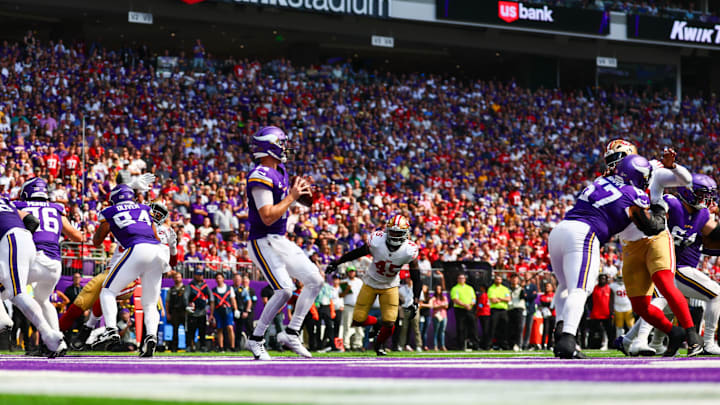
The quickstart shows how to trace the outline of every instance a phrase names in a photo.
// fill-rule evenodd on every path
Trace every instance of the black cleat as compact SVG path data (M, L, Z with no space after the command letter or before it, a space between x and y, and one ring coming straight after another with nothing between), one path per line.
M139 357L151 357L154 355L157 344L157 339L155 335L146 335L140 347L139 352Z
M554 351L556 357L564 359L587 359L588 357L581 351L577 349L576 341L574 336L568 333L563 333L560 338L556 343Z
M563 321L559 321L555 324L555 328L553 334L555 345L553 348L553 352L556 357L557 357L557 344L562 336L563 332L563 327L564 323Z
M673 326L669 334L668 333L669 341L668 346L666 351L663 355L663 357L673 357L681 347L686 338L686 334L684 330L677 326ZM700 350L702 350L702 345L700 345Z
M97 341L92 344L91 348L96 351L111 350L111 348L119 344L121 339L116 328L106 327L105 331L98 337Z
M80 351L84 349L86 342L92 331L92 328L85 326L87 325L82 325L81 329L71 342L71 348L76 351Z
M704 346L701 340L694 327L686 329L687 343L688 348L687 353L687 357L694 357L702 353L704 349Z

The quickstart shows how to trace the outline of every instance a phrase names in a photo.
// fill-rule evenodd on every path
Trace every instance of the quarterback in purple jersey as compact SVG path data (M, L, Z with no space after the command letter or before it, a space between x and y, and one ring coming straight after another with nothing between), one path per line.
M44 179L36 177L26 181L23 185L19 201L13 201L13 205L19 210L30 213L38 219L40 223L39 227L33 234L33 238L37 251L35 259L29 270L28 283L36 283L33 292L33 297L40 304L45 318L50 326L55 330L59 331L59 326L57 313L49 298L54 291L62 270L60 246L59 242L62 234L71 241L78 242L82 240L82 233L73 227L65 215L65 209L63 205L48 201L47 184Z
M140 357L152 357L157 343L157 334L159 315L156 304L160 293L162 274L168 270L169 264L163 259L155 226L152 219L150 206L134 203L135 194L127 184L119 184L110 192L110 200L113 205L103 210L99 215L100 224L93 237L93 244L98 248L110 232L124 250L122 256L109 272L100 294L100 300L106 325L106 329L97 341L101 343L111 345L119 343L120 339L117 327L117 313L116 298L126 285L140 277L143 289L141 302L144 310L144 320L147 334L140 346Z
M617 175L601 177L583 190L578 197L575 205L552 231L549 237L549 247L552 269L558 280L556 303L558 322L556 329L558 337L555 348L555 356L563 358L585 358L584 354L576 349L575 337L584 309L586 298L592 291L598 277L600 258L599 248L614 235L622 231L633 222L641 229L649 234L660 232L663 228L656 226L648 217L646 212L650 205L650 199L644 191L651 172L651 166L647 160L637 155L631 155L619 164L615 170Z
M298 175L294 184L290 185L287 171L284 164L287 159L287 135L279 128L271 126L260 129L252 138L254 159L259 159L259 164L250 171L247 182L250 230L249 237L250 247L250 256L254 264L261 269L266 279L275 292L264 308L257 325L247 343L247 348L257 360L271 360L264 346L264 334L274 317L292 296L295 288L292 278L296 278L303 283L304 287L298 298L293 316L286 330L278 334L277 340L301 356L311 357L310 353L302 344L299 335L305 317L324 283L317 268L297 245L285 237L289 206L302 195L310 192L310 185Z
M716 198L717 184L711 177L703 174L693 174L691 186L678 188L675 195L664 195L663 199L667 207L667 222L674 241L677 266L675 277L675 284L685 297L701 300L707 302L704 314L705 325L703 353L710 355L720 355L720 349L714 339L715 332L720 314L720 285L697 268L702 254L720 255L719 251L703 249L703 241L711 240L716 241L720 240L720 229L717 222L710 213L707 207ZM647 342L652 326L642 319L624 338L631 341L627 349L629 355L651 355L662 349L662 344L655 344L648 347L641 342ZM652 305L664 310L668 305L666 298L660 296L652 299ZM642 347L644 350L634 350L635 346ZM663 335L656 331L656 337ZM654 339L657 343L661 339Z
M10 299L36 328L40 332L43 342L49 350L49 357L55 357L64 354L67 349L62 333L50 327L43 314L40 306L26 291L28 275L36 254L36 250L31 233L28 229L36 230L40 222L33 215L26 212L19 212L6 198L0 198L0 248L0 296L4 299Z

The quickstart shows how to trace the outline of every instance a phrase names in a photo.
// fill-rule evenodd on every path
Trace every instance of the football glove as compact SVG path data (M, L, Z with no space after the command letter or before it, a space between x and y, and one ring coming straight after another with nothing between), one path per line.
M23 223L24 223L26 229L32 233L36 233L35 232L38 228L40 226L40 222L38 218L31 214L27 214L23 219Z
M234 310L234 317L235 319L239 319L241 317L241 313L238 309Z
M146 173L134 178L130 183L129 186L135 190L141 192L145 192L149 190L151 185L155 182L156 176L150 173Z
M338 269L338 265L335 261L331 261L333 262L328 263L325 269L326 276L327 275L334 274Z
M418 305L417 303L413 303L412 305L406 308L408 317L407 318L408 321L414 319L417 314L418 309Z

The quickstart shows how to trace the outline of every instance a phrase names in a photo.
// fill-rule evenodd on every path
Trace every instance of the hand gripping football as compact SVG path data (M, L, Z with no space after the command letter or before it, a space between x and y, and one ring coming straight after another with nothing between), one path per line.
M311 191L310 193L301 195L297 200L297 202L304 206L308 207L312 206L313 200L313 196ZM295 176L291 178L290 184L294 185L296 181L297 181L299 176Z

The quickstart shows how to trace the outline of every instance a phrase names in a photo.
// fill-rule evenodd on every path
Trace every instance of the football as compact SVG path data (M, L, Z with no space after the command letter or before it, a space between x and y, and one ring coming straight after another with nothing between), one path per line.
M299 203L304 206L309 207L312 205L313 201L313 196L311 191L309 194L304 194L299 197L297 201ZM296 181L299 176L294 176L291 178L290 185L295 184Z

